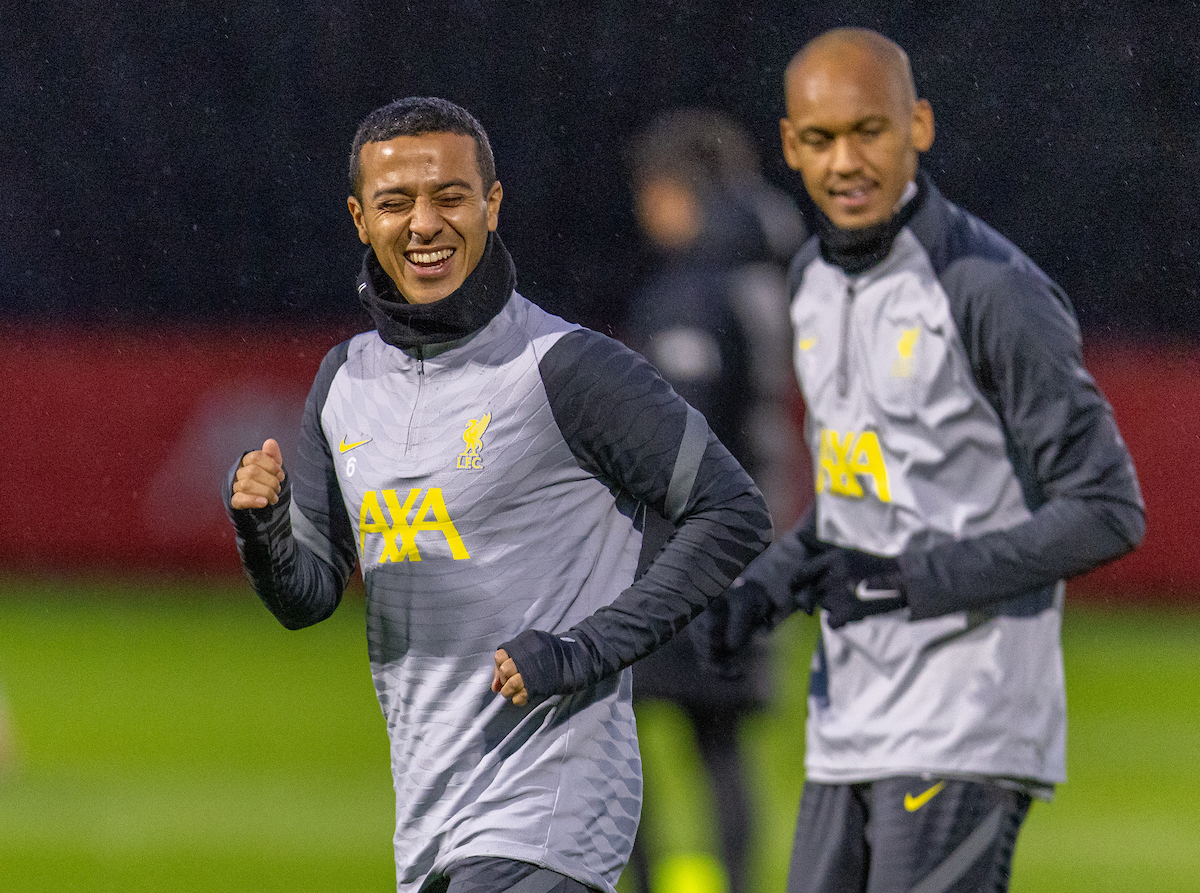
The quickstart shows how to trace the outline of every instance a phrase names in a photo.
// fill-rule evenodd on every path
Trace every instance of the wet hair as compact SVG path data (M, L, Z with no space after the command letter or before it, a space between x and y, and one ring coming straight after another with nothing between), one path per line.
M665 113L654 119L647 129L634 140L629 151L629 165L634 184L643 184L652 179L666 178L680 182L701 198L715 191L730 188L760 176L760 161L753 142L744 129L731 118L719 112L703 109L680 109Z
M415 136L434 133L451 133L470 137L475 141L477 163L485 191L496 181L494 157L486 132L476 118L464 109L453 103L437 97L409 97L396 100L369 113L360 124L352 145L349 161L349 178L352 194L360 199L362 183L361 150L366 143L387 141L400 136Z

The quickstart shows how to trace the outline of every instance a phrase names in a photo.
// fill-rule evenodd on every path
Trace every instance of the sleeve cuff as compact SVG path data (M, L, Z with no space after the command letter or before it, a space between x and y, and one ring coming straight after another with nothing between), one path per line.
M530 699L542 699L561 692L564 687L565 652L568 642L551 633L531 629L500 645L514 662Z

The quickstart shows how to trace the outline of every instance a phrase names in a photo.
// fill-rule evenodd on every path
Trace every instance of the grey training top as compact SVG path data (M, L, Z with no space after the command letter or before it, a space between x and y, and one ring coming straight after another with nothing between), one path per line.
M986 225L948 202L923 178L916 211L881 261L856 276L822 257L815 239L800 252L792 269L796 372L807 404L806 434L814 461L817 533L824 541L899 558L910 608L831 629L824 623L811 679L806 761L810 779L834 783L920 773L1004 777L1045 785L1065 780L1065 700L1060 637L1062 579L1088 570L1135 547L1144 530L1142 503L1131 461L1108 406L1083 366L1077 323L1065 295L1020 251ZM786 555L790 538L786 534L773 551Z
M515 293L484 328L462 341L408 351L389 345L375 332L358 335L326 356L307 402L299 457L288 465L284 496L274 510L232 512L247 573L264 603L289 627L317 622L333 611L357 557L367 586L370 663L390 740L397 807L395 843L399 891L416 891L462 858L496 855L546 866L598 889L611 891L631 851L640 809L641 777L627 666L666 640L717 596L770 538L769 518L754 484L694 411L642 359L615 341L552 316ZM557 633L571 663L561 692L518 708L490 691L495 648L528 628ZM678 531L650 570L633 584L645 504L678 521Z

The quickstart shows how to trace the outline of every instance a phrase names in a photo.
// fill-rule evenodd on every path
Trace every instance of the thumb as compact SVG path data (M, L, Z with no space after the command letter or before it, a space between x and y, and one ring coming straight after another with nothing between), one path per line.
M262 451L282 467L282 456L280 447L276 440L268 438L263 444Z

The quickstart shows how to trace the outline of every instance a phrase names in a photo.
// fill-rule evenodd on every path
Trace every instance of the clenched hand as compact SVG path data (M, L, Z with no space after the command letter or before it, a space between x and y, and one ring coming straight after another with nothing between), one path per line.
M231 504L234 509L250 509L263 508L277 503L285 475L282 465L282 457L279 445L274 439L267 439L261 449L246 454L235 476Z

